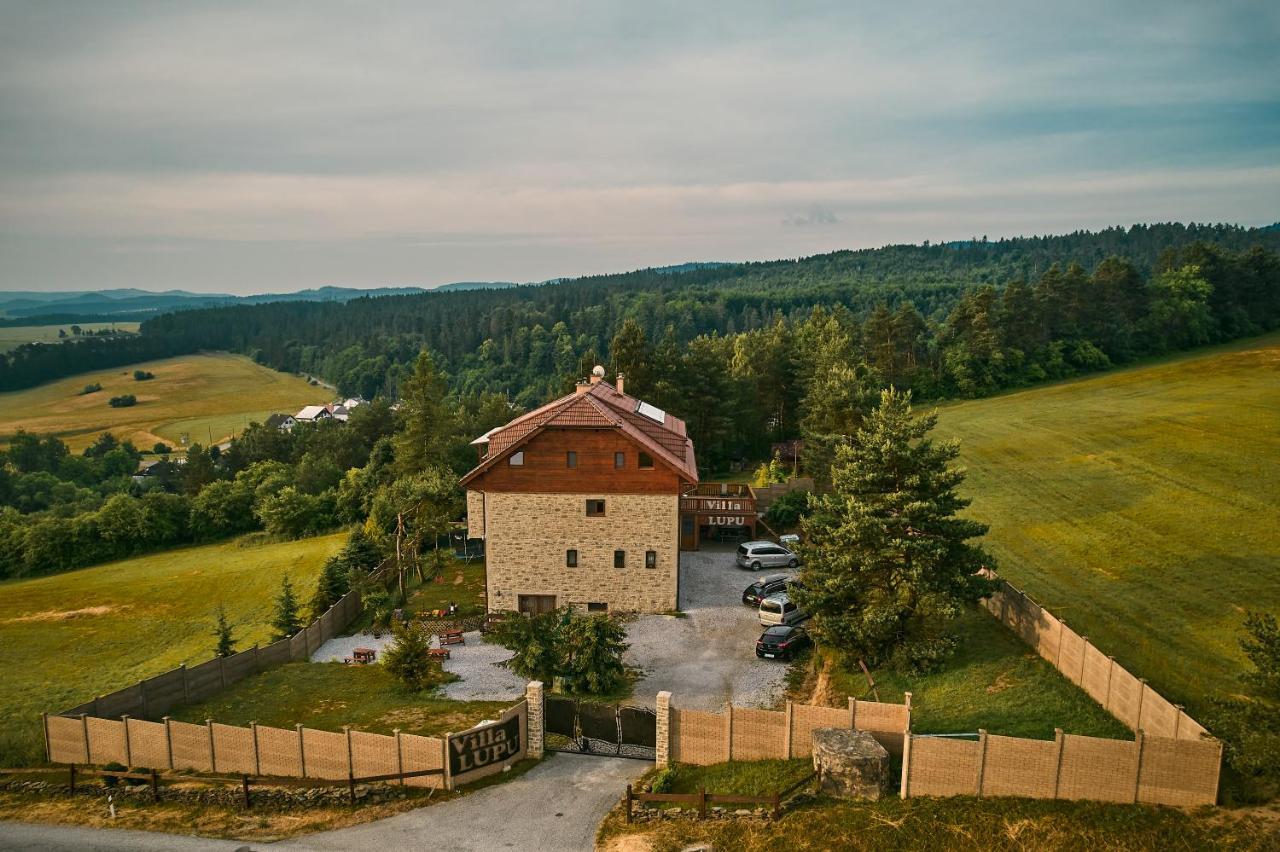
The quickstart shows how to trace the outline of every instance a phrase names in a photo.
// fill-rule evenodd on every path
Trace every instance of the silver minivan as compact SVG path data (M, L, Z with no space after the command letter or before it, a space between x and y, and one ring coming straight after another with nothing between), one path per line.
M792 551L778 544L768 541L751 541L740 545L737 550L736 563L739 568L758 571L763 568L780 567L796 568L799 563L798 559Z
M759 607L759 621L762 626L787 625L797 624L808 616L791 600L787 594L783 593L772 596L762 601Z

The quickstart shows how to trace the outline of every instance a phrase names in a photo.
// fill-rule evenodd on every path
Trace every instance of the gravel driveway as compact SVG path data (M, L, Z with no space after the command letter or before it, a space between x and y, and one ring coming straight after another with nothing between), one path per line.
M634 688L636 702L648 705L659 690L671 690L675 706L694 709L719 710L728 702L745 707L769 707L781 697L787 664L755 658L755 641L762 631L755 610L741 604L741 594L758 574L736 568L733 548L711 547L698 551L681 553L680 606L686 617L642 616L629 625L627 662L647 672ZM777 568L760 573L779 573Z

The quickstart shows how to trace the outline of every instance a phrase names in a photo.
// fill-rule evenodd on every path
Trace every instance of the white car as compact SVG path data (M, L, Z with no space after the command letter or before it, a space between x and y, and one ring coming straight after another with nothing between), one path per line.
M759 610L759 621L762 626L789 625L795 624L808 617L784 592L767 598L760 603Z

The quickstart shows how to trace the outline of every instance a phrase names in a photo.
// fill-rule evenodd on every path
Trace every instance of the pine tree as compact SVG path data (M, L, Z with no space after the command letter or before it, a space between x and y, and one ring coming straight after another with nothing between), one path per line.
M432 665L429 654L431 647L431 636L421 624L410 624L394 626L394 642L384 650L382 660L385 668L401 686L408 690L418 691L432 685L433 677Z
M232 656L235 652L235 641L233 637L231 628L227 620L224 606L220 604L216 613L216 625L214 634L216 639L215 657L223 658Z
M453 429L450 409L443 404L448 388L444 378L437 369L430 351L422 350L417 358L412 375L401 384L402 405L401 412L403 428L394 440L395 455L398 472L402 474L414 474L445 461L448 443L445 439Z
M349 578L348 567L341 552L329 558L325 562L314 593L309 604L310 613L313 620L321 616L349 590Z
M801 579L804 587L793 589L800 606L813 615L811 631L823 644L874 665L890 662L907 670L926 670L943 660L955 643L945 632L946 622L989 590L987 583L974 575L992 560L981 548L966 542L985 533L986 525L956 515L970 503L956 493L966 474L950 464L959 452L955 442L936 444L927 436L936 424L936 415L913 417L909 394L886 389L879 404L848 444L838 448L832 471L832 491L812 499L812 514L802 522L806 563Z
M280 592L275 601L275 613L271 624L275 633L272 641L292 637L301 629L302 625L299 614L299 605L289 578L285 575L282 579Z

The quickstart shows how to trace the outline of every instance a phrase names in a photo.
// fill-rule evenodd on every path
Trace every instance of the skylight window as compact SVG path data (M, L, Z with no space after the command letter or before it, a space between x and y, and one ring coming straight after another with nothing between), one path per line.
M659 424L664 424L666 415L665 411L644 401L639 401L637 405L636 412L650 419Z

